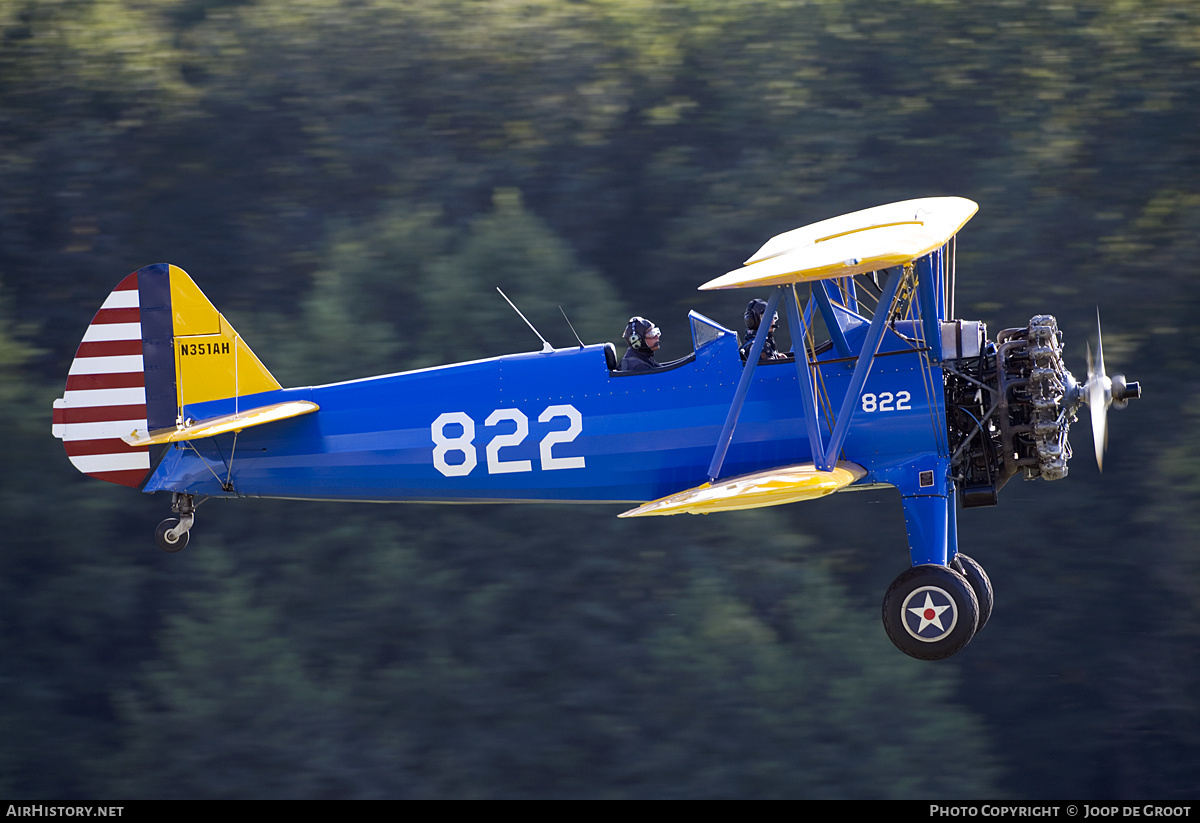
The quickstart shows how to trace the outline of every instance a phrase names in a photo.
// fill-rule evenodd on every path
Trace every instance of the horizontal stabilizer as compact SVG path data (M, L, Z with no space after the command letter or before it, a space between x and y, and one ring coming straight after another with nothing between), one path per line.
M926 255L945 244L978 210L977 203L957 196L916 199L875 207L812 224L773 237L738 269L703 284L701 290L773 286L857 275L905 264Z
M295 417L319 410L319 405L309 401L290 401L269 405L175 427L148 432L135 430L120 438L127 444L134 447L164 444L174 442L201 439Z
M671 515L683 513L704 514L712 512L766 507L822 497L842 489L865 476L866 472L861 466L847 462L840 462L830 471L820 471L811 463L774 468L769 470L719 481L715 485L709 483L649 502L618 515L624 517Z

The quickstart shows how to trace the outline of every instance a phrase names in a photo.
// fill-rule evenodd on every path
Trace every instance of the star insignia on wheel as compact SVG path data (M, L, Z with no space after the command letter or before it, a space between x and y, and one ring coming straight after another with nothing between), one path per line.
M941 614L951 608L950 604L935 607L930 593L926 591L924 605L917 607L911 607L907 609L908 612L920 618L920 624L916 631L922 633L928 626L933 625L940 631L944 632L945 628L941 621Z

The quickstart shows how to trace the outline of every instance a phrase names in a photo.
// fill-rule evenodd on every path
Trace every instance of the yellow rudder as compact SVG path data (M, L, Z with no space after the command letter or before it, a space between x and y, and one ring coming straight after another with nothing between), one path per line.
M179 414L184 419L188 405L220 399L243 396L279 389L281 385L255 355L224 316L219 313L186 272L172 264L169 268L171 317L174 342L175 379Z

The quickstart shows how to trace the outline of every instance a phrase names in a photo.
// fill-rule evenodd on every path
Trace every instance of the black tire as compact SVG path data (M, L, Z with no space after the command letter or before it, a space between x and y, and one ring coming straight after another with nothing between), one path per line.
M156 529L155 538L157 544L162 550L172 553L180 551L188 544L190 536L190 532L185 532L173 541L169 539L167 532L178 525L179 520L174 518L169 518L162 521Z
M979 615L977 623L976 633L982 630L988 621L992 612L994 599L992 585L985 571L978 562L960 552L956 556L951 565L954 569L964 576L975 593L979 607Z
M974 591L963 575L948 567L936 565L919 565L906 570L890 585L883 601L883 623L889 638L898 649L916 659L933 661L947 658L964 648L975 634L978 619L979 607Z

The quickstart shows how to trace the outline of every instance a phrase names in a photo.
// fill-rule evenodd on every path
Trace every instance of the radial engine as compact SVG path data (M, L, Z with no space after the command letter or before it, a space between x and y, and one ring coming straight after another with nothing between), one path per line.
M1064 366L1062 334L1053 315L1036 315L1025 328L1009 328L998 333L994 342L987 339L987 327L979 321L951 321L943 324L943 350L956 356L943 362L951 468L958 480L963 508L996 505L999 491L1017 473L1029 479L1059 480L1067 475L1071 449L1067 435L1081 405L1089 405L1097 463L1101 467L1107 440L1107 408L1124 408L1129 400L1141 397L1140 384L1126 380L1122 374L1105 375L1099 324L1096 360L1088 348L1088 378L1082 383Z

